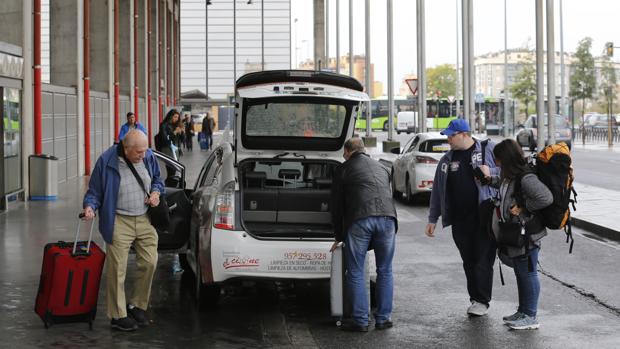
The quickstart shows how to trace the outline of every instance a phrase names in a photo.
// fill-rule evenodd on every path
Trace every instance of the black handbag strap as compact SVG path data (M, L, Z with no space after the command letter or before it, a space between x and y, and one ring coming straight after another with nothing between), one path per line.
M131 162L127 158L124 152L124 149L121 149L120 152L122 156L123 159L131 171L138 182L140 186L145 193L147 197L150 197L150 193L145 189L145 185L144 182ZM119 147L123 147L122 142L119 145Z

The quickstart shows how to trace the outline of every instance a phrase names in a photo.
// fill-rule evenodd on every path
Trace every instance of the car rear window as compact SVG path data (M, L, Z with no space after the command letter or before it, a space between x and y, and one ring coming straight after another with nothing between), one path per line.
M347 109L352 108L341 104L307 103L288 102L284 103L271 102L250 105L246 113L245 133L249 136L276 137L300 137L339 138L342 134L345 121L347 117Z
M419 149L420 152L432 153L446 153L450 148L449 144L447 140L442 139L440 140L432 140L424 141L424 142L420 144Z

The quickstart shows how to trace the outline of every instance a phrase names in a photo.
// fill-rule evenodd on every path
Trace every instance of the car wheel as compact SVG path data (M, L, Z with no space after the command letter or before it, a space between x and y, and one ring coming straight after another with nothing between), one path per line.
M394 172L392 169L391 180L392 192L393 198L398 199L402 197L402 193L397 190L395 186L395 181Z
M198 259L198 253L195 253L196 259L196 270L194 275L195 285L195 298L197 303L200 308L212 308L216 306L219 302L221 294L221 286L217 284L203 284L201 277L201 267L200 263ZM196 246L200 246L197 243Z
M397 131L397 134L400 135L401 133L401 131Z
M406 195L406 199L409 204L412 204L414 201L413 194L411 190L411 185L409 176L407 174L406 179L406 187L405 191Z
M383 131L388 131L389 125L390 124L386 121L385 123L384 121L383 127Z
M187 254L185 253L180 253L178 254L179 260L179 264L181 268L185 271L191 271L191 269L187 259Z

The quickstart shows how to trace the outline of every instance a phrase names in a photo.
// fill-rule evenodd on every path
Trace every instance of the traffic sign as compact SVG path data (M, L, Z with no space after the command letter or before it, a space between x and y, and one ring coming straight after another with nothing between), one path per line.
M414 78L410 79L405 79L406 82L413 96L417 96L418 84L418 80L417 78Z
M485 99L485 98L483 93L476 93L475 96L475 103L484 103Z
M456 99L454 98L456 97L451 95L447 97L447 99L450 104L454 103Z

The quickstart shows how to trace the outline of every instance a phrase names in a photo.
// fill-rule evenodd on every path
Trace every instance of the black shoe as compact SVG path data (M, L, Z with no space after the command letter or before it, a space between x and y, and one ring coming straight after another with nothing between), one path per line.
M136 307L133 307L131 310L128 305L127 308L127 312L130 317L135 320L136 323L141 326L149 325L149 321L146 314L146 311Z
M368 332L368 326L364 326L356 324L352 322L343 322L340 327L341 330L351 332Z
M138 329L138 325L134 319L127 317L123 317L125 318L116 319L112 319L111 322L111 327L118 330L123 331L129 332L130 331L134 331Z
M375 329L378 330L383 330L388 329L393 327L393 322L388 320L382 323L376 323L375 325Z

